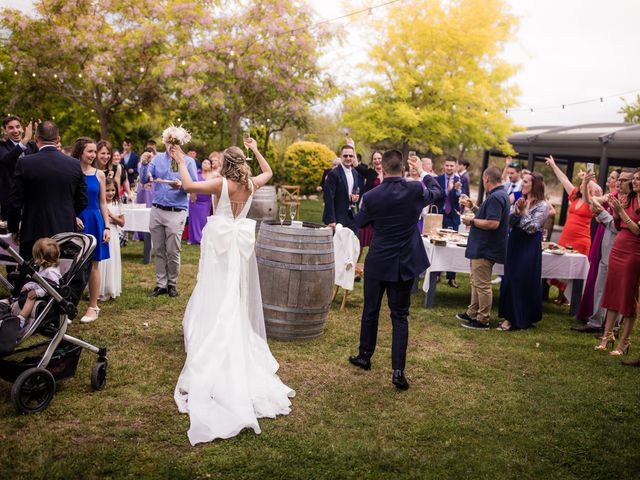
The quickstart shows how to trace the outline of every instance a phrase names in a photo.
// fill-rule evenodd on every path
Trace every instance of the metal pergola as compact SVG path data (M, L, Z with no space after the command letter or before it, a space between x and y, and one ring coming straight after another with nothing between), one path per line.
M534 171L536 162L544 161L544 157L553 155L558 165L566 165L566 173L569 178L573 177L575 163L593 163L600 166L598 182L604 189L610 167L640 167L640 124L603 123L571 126L536 126L510 136L508 140L518 154L513 158L520 160L529 170ZM495 150L485 150L483 157L482 171L488 167L491 156L506 157L505 153ZM568 195L563 192L559 223L564 226L568 207ZM484 189L481 181L477 200L480 202L484 196Z

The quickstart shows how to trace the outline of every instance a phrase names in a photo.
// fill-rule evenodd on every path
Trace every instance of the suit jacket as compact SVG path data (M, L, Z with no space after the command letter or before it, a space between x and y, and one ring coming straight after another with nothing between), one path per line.
M365 275L384 281L395 282L413 279L428 268L429 263L417 225L421 213L424 207L439 200L442 195L442 190L434 178L427 175L424 180L424 184L420 182L407 181L400 177L385 178L381 184L364 195L361 208L356 217L356 223L360 227L372 224L373 238L365 262Z
M75 219L88 204L88 200L85 179L79 161L60 152L55 147L45 146L38 153L20 158L16 164L13 186L11 193L8 226L10 233L20 232L21 243L32 242L43 237L49 237L58 233L75 231Z
M344 227L351 228L355 233L355 226L353 206L350 201L350 194L353 192L348 192L348 185L346 176L342 166L338 166L328 173L324 185L324 202L323 221L325 224L336 223L341 223ZM354 189L358 187L360 175L353 169L350 169L354 175Z
M439 212L443 214L443 227L457 229L460 223L460 215L455 212L460 212L459 195L469 191L469 187L465 178L454 174L454 183L461 181L461 189L459 194L454 188L452 188L447 195L447 183L445 174L441 174L437 178L438 183L442 189L443 195L436 205ZM444 210L446 194L450 199L452 210L449 214L446 214Z
M130 157L124 166L127 172L127 177L130 184L133 184L138 173L139 156L135 151L131 151ZM133 174L128 172L129 168L133 170Z
M38 152L38 149L34 142L31 141L27 143L27 148L24 152L19 145L14 145L11 139L0 141L0 204L8 204L12 186L15 166L22 153L26 156Z

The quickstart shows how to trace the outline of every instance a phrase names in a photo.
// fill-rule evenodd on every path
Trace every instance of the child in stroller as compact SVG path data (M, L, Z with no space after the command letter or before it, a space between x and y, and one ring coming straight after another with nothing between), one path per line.
M50 238L45 237L36 241L32 250L33 259L36 266L39 267L39 275L49 283L57 287L62 277L59 266L60 249L56 241ZM27 321L30 317L34 309L37 299L42 298L46 295L45 291L37 282L30 281L22 287L19 297L15 298L1 300L2 303L12 303L12 313L20 319L19 328L23 329Z
M22 329L18 331L19 317L7 312L8 304L0 304L0 378L12 383L11 401L19 413L34 413L46 409L55 394L56 382L74 376L82 349L97 355L97 360L91 371L91 385L94 390L101 390L106 385L107 363L107 348L96 346L67 334L68 323L77 316L77 306L88 281L96 241L94 237L80 233L58 233L51 238L59 249L59 258L58 277L58 284L42 277L47 267L42 264L34 267L34 262L24 260L4 238L0 237L0 249L5 250L18 267L8 281L0 275L0 284L11 290L14 297L24 296L23 285L28 285L27 280L31 280L47 293L41 298L35 298L33 311ZM55 255L48 257L49 263L54 263Z

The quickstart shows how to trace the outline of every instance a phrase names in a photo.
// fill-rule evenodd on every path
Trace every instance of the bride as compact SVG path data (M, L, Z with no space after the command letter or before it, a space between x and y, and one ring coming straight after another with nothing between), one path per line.
M261 296L255 252L255 221L246 218L254 192L269 181L273 171L258 150L255 139L245 139L245 146L253 151L263 173L253 177L242 150L236 146L224 150L220 177L200 182L192 181L184 161L185 155L178 145L171 146L171 156L177 162L184 190L190 193L214 195L215 213L209 217L203 231L197 282L186 309L183 321L185 346L187 357L175 389L174 397L180 412L189 414L190 420L189 439L192 445L217 439L233 437L245 428L251 428L257 433L261 432L257 418L288 414L295 392L284 384L276 374L279 366L269 349L266 339Z

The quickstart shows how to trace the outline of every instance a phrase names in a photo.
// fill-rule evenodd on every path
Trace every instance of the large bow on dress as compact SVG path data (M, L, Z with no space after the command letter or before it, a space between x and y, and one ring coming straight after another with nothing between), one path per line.
M231 246L235 244L240 254L244 259L248 259L254 251L255 239L255 220L245 218L233 220L223 217L218 217L215 233L211 238L216 255L221 255L228 252Z

